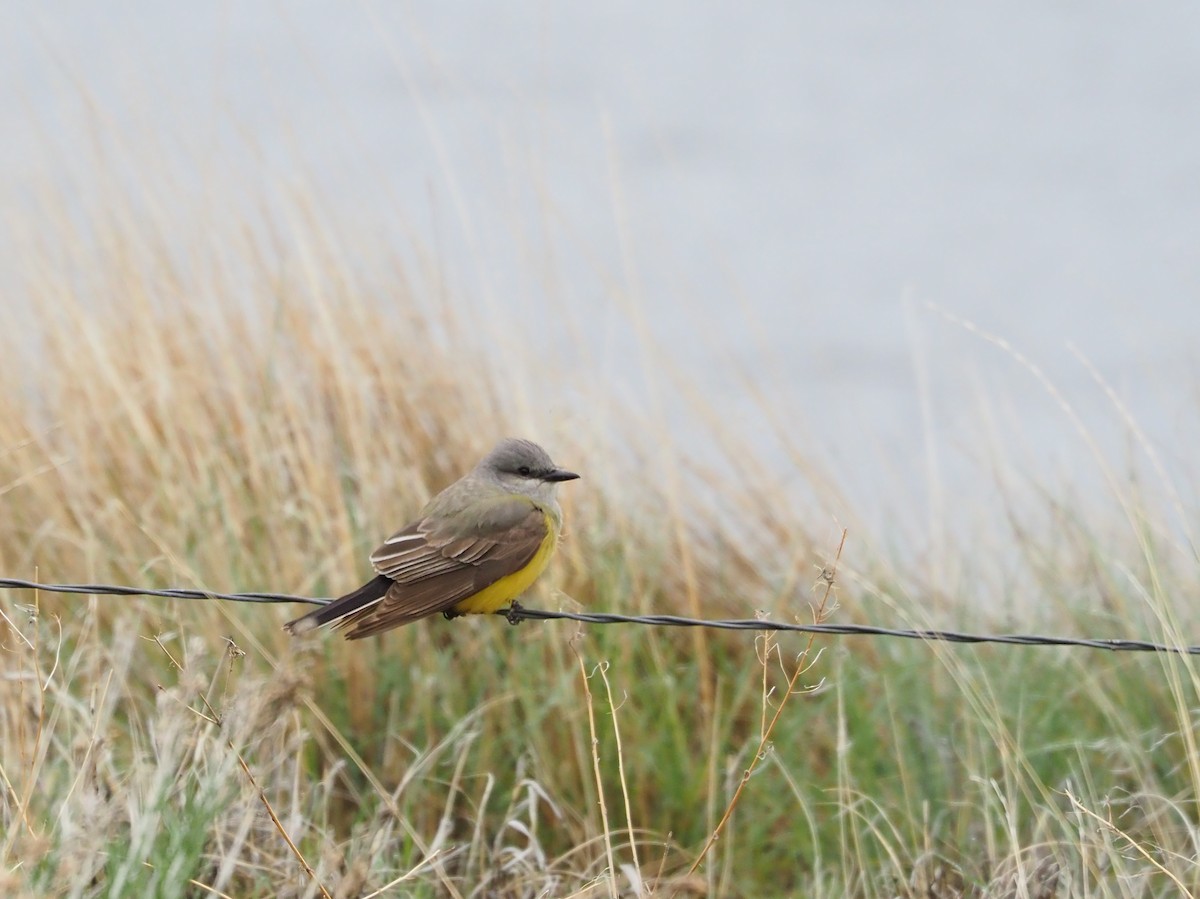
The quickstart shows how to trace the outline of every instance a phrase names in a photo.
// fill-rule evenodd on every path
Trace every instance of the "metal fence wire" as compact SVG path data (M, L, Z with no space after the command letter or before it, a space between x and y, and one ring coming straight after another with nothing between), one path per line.
M975 634L939 629L899 629L868 625L820 623L805 624L760 618L744 619L699 619L670 615L627 615L599 612L567 612L527 608L514 602L514 607L496 612L513 624L534 620L568 620L597 625L622 624L662 627L703 627L731 630L793 632L843 636L885 637L967 644L999 644L1033 646L1070 646L1121 652L1145 652L1200 655L1200 645L1177 645L1132 639L1081 638L1025 634ZM45 584L20 579L0 578L0 589L20 589L69 594L161 597L188 600L218 600L252 603L299 603L322 605L333 600L276 593L223 593L190 589L154 589L117 585L93 584Z

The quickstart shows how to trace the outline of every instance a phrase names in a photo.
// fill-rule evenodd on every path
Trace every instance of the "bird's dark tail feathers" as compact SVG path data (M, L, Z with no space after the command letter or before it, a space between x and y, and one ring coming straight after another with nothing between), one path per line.
M283 629L292 634L302 634L326 624L335 623L358 611L373 605L383 598L394 583L390 578L380 575L359 588L299 618L285 624Z

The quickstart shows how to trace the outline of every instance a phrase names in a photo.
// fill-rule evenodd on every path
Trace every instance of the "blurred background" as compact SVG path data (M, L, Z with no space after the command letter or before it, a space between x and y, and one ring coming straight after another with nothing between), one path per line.
M1198 643L1200 379L1200 7L1194 3L412 3L7 0L0 48L0 574L44 580L336 595L363 582L371 549L506 432L533 437L584 479L562 491L567 539L529 600L531 607L789 619ZM1200 895L1196 850L1199 675L1193 656L746 634L732 631L429 620L353 645L329 633L293 640L279 626L301 609L20 593L0 596L0 895L175 896L182 890L241 896L361 895L366 890L469 896L1042 896Z
M538 360L526 400L545 415L575 418L595 407L597 428L656 427L703 459L711 423L736 434L777 470L783 497L809 498L809 478L797 475L798 451L838 489L820 499L815 515L891 530L918 551L954 532L957 517L986 506L999 488L990 460L1003 457L1021 477L1087 488L1102 477L1093 450L1120 467L1134 464L1140 446L1102 380L1127 407L1166 470L1179 477L1196 438L1197 341L1200 337L1200 55L1194 52L1200 9L1187 2L1074 4L794 3L604 3L106 3L9 1L0 41L0 182L9 286L31 209L53 205L66 217L118 189L144 205L162 233L184 245L236 206L259 207L299 189L318 197L317 216L346 237L348 260L373 240L402 262L405 287L473 323L479 346L457 349ZM605 419L607 400L642 417ZM278 234L280 265L289 257L287 233Z

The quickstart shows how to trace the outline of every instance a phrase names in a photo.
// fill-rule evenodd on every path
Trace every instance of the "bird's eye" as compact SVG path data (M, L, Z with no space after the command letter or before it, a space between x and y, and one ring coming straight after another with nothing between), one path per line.
M531 470L529 466L522 466L518 468L518 473L522 476L527 477L531 475Z

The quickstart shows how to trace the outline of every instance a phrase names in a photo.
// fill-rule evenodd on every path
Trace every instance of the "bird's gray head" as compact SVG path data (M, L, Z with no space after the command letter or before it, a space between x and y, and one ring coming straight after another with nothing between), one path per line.
M549 501L554 496L554 489L559 482L575 479L580 475L558 467L543 448L531 441L515 438L507 438L498 443L477 466L477 472L494 480L510 491Z

